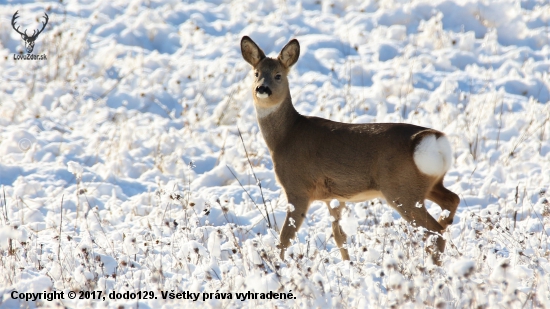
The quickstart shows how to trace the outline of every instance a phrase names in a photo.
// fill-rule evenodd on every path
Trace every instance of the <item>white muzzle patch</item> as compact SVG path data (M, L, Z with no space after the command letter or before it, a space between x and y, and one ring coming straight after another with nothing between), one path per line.
M261 99L267 98L269 95L266 93L260 93L256 92L256 96Z

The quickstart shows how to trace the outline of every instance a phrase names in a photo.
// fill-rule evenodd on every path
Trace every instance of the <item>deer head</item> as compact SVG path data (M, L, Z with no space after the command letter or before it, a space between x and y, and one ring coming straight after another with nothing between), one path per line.
M40 33L42 32L47 24L49 19L48 14L44 13L45 22L43 22L43 26L42 29L38 30L33 30L33 34L31 36L27 35L26 30L24 32L20 32L19 30L19 26L18 25L16 29L16 19L19 18L18 13L18 11L16 11L12 18L12 22L11 23L14 30L21 35L22 38L25 42L25 46L27 53L31 54L34 48L35 41Z

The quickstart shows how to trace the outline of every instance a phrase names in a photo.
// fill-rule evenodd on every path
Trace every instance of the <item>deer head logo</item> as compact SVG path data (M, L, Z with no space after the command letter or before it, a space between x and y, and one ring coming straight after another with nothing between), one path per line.
M21 35L22 38L25 42L25 47L28 54L32 53L34 47L35 41L40 33L43 31L47 24L49 19L48 14L44 13L45 22L43 22L43 26L41 30L33 30L33 34L31 36L27 35L26 30L24 32L20 32L19 30L19 26L18 25L16 29L16 19L20 17L18 15L17 17L18 11L16 11L12 18L12 22L11 23L14 30Z

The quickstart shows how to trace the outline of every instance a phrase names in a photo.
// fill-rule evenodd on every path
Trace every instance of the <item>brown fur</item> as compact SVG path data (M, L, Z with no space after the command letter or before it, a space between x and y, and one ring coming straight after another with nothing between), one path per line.
M350 259L345 246L346 236L339 227L340 214L346 201L356 202L375 197L383 197L404 219L426 228L436 234L441 233L451 224L459 202L458 196L444 187L442 182L444 175L432 176L421 173L413 159L414 149L424 136L433 134L437 137L445 135L435 130L409 124L397 123L354 124L340 123L325 119L300 115L293 106L287 77L290 68L298 59L300 50L297 39L290 41L283 49L277 59L267 58L264 52L246 35L241 42L242 57L252 65L257 76L252 86L254 102L261 131L271 154L277 179L284 189L288 201L296 210L288 213L280 234L281 259L303 221L312 201L319 200L329 203L333 199L339 199L341 206L335 209L329 208L330 214L336 219L332 225L334 237L343 259ZM423 203L426 197L451 212L450 217L437 221L429 214L424 206L416 207L417 203ZM444 251L445 243L442 237L437 237L438 252L433 252L434 262L439 263L438 254ZM268 87L273 93L266 98L257 97L258 86ZM296 223L290 226L290 219Z

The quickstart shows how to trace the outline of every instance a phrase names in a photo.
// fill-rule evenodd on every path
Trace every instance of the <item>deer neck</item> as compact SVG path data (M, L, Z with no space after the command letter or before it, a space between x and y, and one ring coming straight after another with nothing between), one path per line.
M287 137L290 133L294 124L301 115L297 112L292 103L293 102L289 92L285 99L280 103L271 107L263 107L258 104L255 105L259 126L265 141L270 151L274 151L278 146L283 144Z

